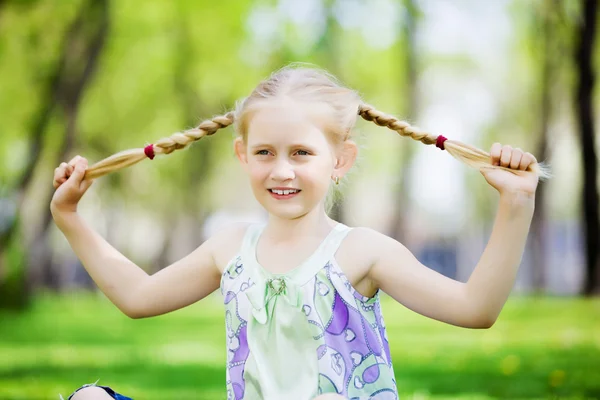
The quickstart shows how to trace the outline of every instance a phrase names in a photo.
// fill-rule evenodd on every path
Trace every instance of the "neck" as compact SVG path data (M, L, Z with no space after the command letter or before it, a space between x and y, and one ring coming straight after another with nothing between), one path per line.
M323 205L314 208L308 213L295 219L287 219L278 217L271 214L269 216L268 223L264 230L263 235L268 238L270 242L283 243L296 241L300 238L313 237L324 237L337 223L326 214Z

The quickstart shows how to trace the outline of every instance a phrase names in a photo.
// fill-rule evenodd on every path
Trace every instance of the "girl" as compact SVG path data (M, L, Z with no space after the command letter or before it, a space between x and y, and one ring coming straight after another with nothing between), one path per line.
M494 143L490 154L464 144L424 132L363 103L356 92L340 85L331 75L315 69L286 67L259 84L233 111L203 122L197 127L160 140L142 149L124 151L88 167L86 159L79 156L55 169L51 209L54 220L97 285L122 312L133 319L163 314L192 304L219 288L224 298L227 341L227 399L311 399L316 398L397 399L397 388L379 300L380 289L413 311L431 318L465 328L489 328L494 324L512 288L522 256L534 208L534 197L539 178L546 175L532 154ZM479 168L486 181L500 193L499 209L489 243L467 284L452 280L422 265L402 244L369 228L350 228L327 217L325 199L332 181L338 184L356 160L357 147L350 137L357 115L425 144L433 144L469 165ZM93 231L77 213L77 204L95 178L160 154L168 154L233 123L238 135L234 142L235 153L249 177L254 196L269 213L267 224L239 224L217 233L189 255L151 276L131 262ZM127 398L92 383L75 392L71 399Z

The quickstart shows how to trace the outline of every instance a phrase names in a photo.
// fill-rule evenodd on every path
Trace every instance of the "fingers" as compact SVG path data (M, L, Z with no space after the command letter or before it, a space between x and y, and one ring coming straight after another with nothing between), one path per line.
M527 152L528 153L524 153L524 154L519 165L519 169L521 170L525 170L532 164L537 163L536 159L531 153Z
M508 145L504 145L502 148L501 152L500 165L504 167L508 167L510 164L512 152L512 147Z
M517 148L512 151L512 154L510 160L510 164L509 164L511 169L519 169L519 166L523 156L523 152L521 149Z
M70 178L71 179L73 179L76 184L79 184L83 178L85 171L87 168L87 161L83 160L78 160L76 164L73 172Z
M65 182L70 175L72 171L69 167L68 164L63 162L54 171L54 179L53 184L54 188L58 188L61 184Z
M500 143L494 143L492 146L490 153L491 155L491 161L492 165L498 166L500 165L500 161L502 146Z
M494 143L490 149L491 165L500 166L513 169L526 170L532 164L537 163L536 159L530 152L524 152L519 148L514 149L509 145L502 146L500 143Z
M69 177L73 174L78 163L84 163L87 168L87 160L83 157L77 155L68 163L62 162L54 171L54 176L53 185L55 189L57 188L69 179Z

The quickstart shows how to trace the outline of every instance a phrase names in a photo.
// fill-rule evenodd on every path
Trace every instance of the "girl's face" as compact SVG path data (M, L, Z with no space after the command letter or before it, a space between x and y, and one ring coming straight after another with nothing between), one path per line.
M297 106L281 104L274 104L265 107L256 113L248 125L246 144L240 137L235 142L236 153L249 175L251 186L256 199L270 214L286 219L294 219L302 217L324 201L333 175L342 176L344 171L335 169L340 164L333 147L316 123L317 117L310 118Z

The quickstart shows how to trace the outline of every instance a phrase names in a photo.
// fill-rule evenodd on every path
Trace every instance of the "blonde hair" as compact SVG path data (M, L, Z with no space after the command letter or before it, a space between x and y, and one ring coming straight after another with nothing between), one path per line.
M325 114L327 118L322 128L335 142L340 143L349 139L358 115L367 120L395 131L402 136L411 138L427 145L436 144L458 160L474 168L487 167L515 172L508 168L492 165L490 154L475 147L453 140L438 140L444 137L425 132L393 116L386 114L363 102L358 92L344 86L332 75L322 70L293 64L276 71L267 79L259 83L249 96L237 103L234 111L204 121L194 128L176 133L153 143L151 149L154 154L169 154L176 150L182 149L205 136L210 136L218 130L233 124L237 134L246 139L248 126L252 118L259 109L268 102L277 101L287 98L293 100L309 110ZM93 179L137 163L148 157L144 148L137 148L117 153L92 165L86 170L85 179ZM550 177L547 168L540 164L536 163L529 166L528 170L534 172L541 178Z

